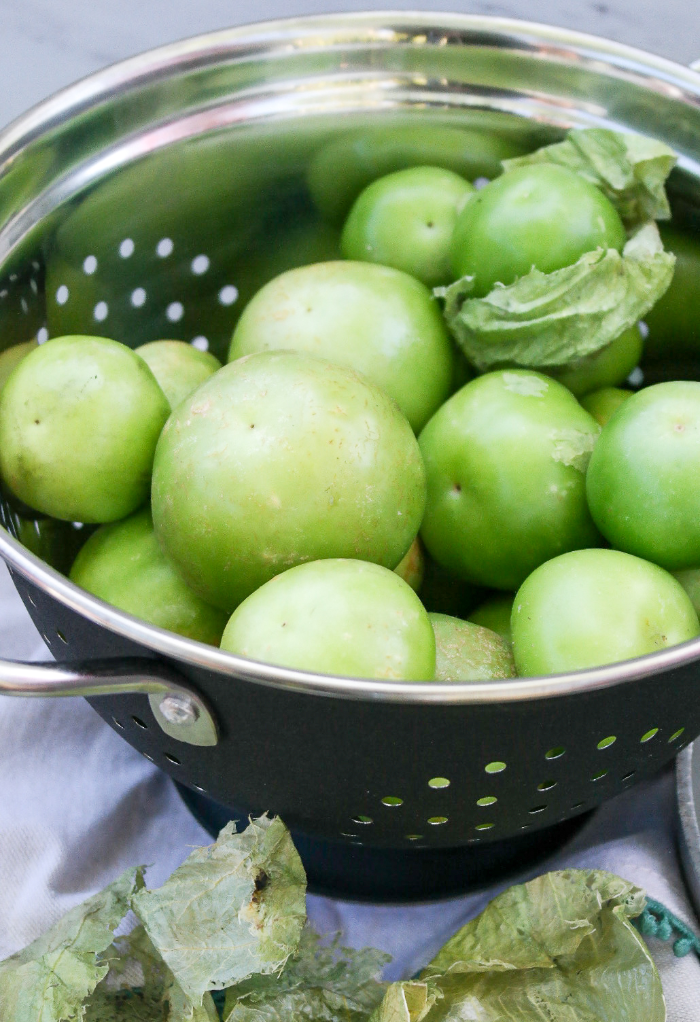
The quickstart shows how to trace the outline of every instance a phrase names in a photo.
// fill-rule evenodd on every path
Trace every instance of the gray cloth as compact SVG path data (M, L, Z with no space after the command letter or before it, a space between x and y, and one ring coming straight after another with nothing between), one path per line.
M125 867L146 862L149 886L158 886L194 847L212 840L189 815L168 778L132 749L81 700L31 700L0 698L0 959L36 938L68 909L115 878ZM674 841L674 795L671 771L635 788L602 807L571 843L528 875L564 867L604 868L632 880L697 929L680 873ZM373 945L394 955L386 978L409 977L426 962L456 929L479 912L500 887L463 897L409 906L366 905L313 896L308 899L310 918L321 933L341 931L348 946ZM700 1017L700 963L695 956L675 960L670 945L651 939L650 946L660 969L668 1004L668 1022L697 1022ZM4 568L0 566L0 650L5 657L43 659L48 654L12 586Z

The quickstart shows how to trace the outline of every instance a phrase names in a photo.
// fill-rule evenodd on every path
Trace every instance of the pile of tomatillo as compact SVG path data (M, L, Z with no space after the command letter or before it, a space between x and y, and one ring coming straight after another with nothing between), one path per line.
M626 382L641 360L645 327L674 296L674 259L655 223L671 217L664 185L675 155L656 141L594 129L505 163L502 175L478 187L440 166L409 166L373 181L358 195L342 227L342 260L296 267L267 282L248 303L234 328L227 365L181 341L157 340L136 349L102 337L70 335L13 347L0 356L0 470L4 490L21 516L93 526L69 569L71 580L102 599L152 624L255 660L325 674L381 679L467 681L561 673L625 660L693 639L700 631L700 382L686 379L632 390ZM694 263L700 292L700 245L684 237L684 289ZM663 325L649 338L664 358Z

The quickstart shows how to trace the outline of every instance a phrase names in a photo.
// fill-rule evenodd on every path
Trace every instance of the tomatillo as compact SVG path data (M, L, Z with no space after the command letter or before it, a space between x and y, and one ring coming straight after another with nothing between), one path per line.
M435 669L435 640L432 625L420 601L408 584L392 571L375 564L352 559L327 559L296 566L270 580L245 600L230 617L221 641L221 648L255 660L318 673L363 678L433 681Z
M474 278L473 297L484 297L498 283L509 285L535 267L546 274L573 264L585 253L600 248L622 250L627 240L623 223L615 208L602 192L575 172L555 165L540 164L517 168L507 172L481 189L464 207L457 221L452 242L452 268L457 278L468 275Z
M61 520L102 523L124 518L147 500L155 447L171 408L146 362L126 346L110 339L78 335L57 338L31 351L13 371L0 396L0 471L8 488L30 507Z
M341 241L343 253L347 259L377 263L396 268L412 275L429 287L451 283L450 245L457 218L464 205L476 191L470 183L451 171L429 165L401 170L373 182L357 198L345 223Z
M152 493L153 520L158 539L188 584L205 600L230 612L248 595L279 572L302 562L330 557L348 557L377 562L392 570L407 552L419 528L425 504L425 473L418 445L407 420L386 393L346 367L291 350L258 353L228 364L206 381L173 412L159 442L155 457Z
M455 357L439 307L424 284L397 269L361 262L337 261L296 268L280 275L260 290L245 309L233 333L228 362L254 352L287 349L302 351L346 365L362 373L394 399L417 433L451 391Z
M490 629L462 619L437 613L430 613L429 617L435 633L436 649L436 662L435 681L443 682L482 681L515 677L515 666L509 642Z
M591 458L587 478L587 494L591 513L599 529L613 546L652 561L671 571L697 566L700 562L700 519L698 497L700 490L700 381L677 381L653 385L636 393L618 409L604 428Z
M585 502L585 470L600 428L564 386L541 374L524 370L505 370L484 374L463 387L442 406L422 431L419 441L427 472L428 500L420 534L429 554L446 569L472 583L498 589L515 590L536 566L566 550L597 545L599 538Z
M70 573L71 580L94 595L118 608L154 625L217 647L227 621L226 613L205 603L185 583L162 551L155 537L149 509L145 509L121 521L100 527L87 541L78 554Z
M142 357L151 370L169 402L170 406L174 408L210 376L222 366L220 362L211 352L198 350L191 344L178 340L157 340L143 345L133 350Z
M589 549L570 552L555 558L542 565L529 576L516 594L512 615L513 650L518 673L523 676L555 674L610 664L648 654L692 639L700 633L700 625L691 601L680 583L665 570L636 556L609 549Z

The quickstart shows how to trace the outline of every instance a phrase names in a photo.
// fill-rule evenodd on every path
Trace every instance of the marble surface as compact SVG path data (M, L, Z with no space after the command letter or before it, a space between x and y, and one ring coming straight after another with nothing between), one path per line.
M447 10L530 19L592 33L646 49L686 64L700 56L700 13L696 0L541 0L535 5L524 0L455 2L451 0L416 0L412 4L385 0L196 0L118 0L0 0L0 125L4 125L53 92L106 65L147 49L192 35L254 21L307 13L371 9L402 9Z

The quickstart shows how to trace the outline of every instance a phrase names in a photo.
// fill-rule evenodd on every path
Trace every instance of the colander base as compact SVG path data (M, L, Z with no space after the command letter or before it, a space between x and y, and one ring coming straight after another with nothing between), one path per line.
M343 899L382 902L423 901L450 897L480 889L526 871L539 862L544 862L576 835L592 816L590 812L529 834L486 844L452 848L419 848L407 850L382 849L316 839L299 832L291 832L307 873L309 892ZM241 831L247 826L248 817L174 781L182 800L200 825L214 837L232 819Z

